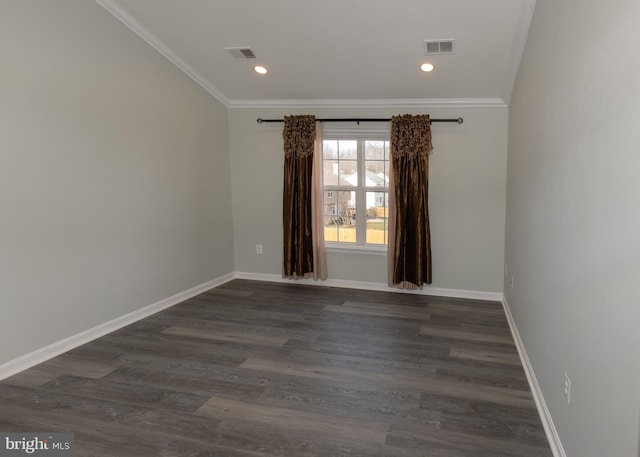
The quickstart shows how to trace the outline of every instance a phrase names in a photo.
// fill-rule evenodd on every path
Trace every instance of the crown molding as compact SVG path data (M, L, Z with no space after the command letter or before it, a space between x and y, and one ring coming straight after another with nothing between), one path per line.
M373 99L353 100L229 100L227 107L232 108L348 108L449 108L453 107L458 108L472 107L493 108L497 107L503 108L508 106L501 98L480 98L474 99L470 99L385 99L377 100Z
M147 29L122 8L115 0L93 0L111 14L142 39L192 79L212 96L228 107L229 101L220 90L213 85L202 75L189 65L161 40Z
M528 0L528 8L520 18L521 32L512 49L512 66L505 77L504 88L505 98L474 98L464 99L460 98L444 99L383 99L331 100L318 99L302 100L230 100L206 78L188 64L166 44L128 13L114 0L93 0L188 76L210 94L228 108L371 108L502 108L507 107L508 100L514 85L519 63L527 36L525 25L530 23L536 0Z

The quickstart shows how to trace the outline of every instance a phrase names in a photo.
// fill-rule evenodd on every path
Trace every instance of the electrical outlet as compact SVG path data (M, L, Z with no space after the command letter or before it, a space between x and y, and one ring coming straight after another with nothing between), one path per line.
M571 381L567 373L565 371L564 376L564 395L568 405L570 402L570 395Z
M263 254L263 246L261 244L257 244L256 247L256 253L259 254Z

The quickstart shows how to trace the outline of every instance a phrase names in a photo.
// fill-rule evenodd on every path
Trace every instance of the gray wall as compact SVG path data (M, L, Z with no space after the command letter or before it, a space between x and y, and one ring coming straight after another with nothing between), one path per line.
M508 302L567 455L573 457L638 457L638 439L640 408L640 281L640 135L640 61L636 44L640 43L640 3L636 0L539 0L510 108L509 133L506 263L515 280L513 291L506 286ZM563 372L571 376L571 404L567 404L563 396Z
M282 262L282 205L283 157L282 124L256 124L256 118L279 118L291 114L315 114L319 117L383 117L403 113L429 113L434 117L464 117L464 124L434 124L433 129L434 152L430 160L430 209L434 273L433 287L463 290L501 293L503 289L504 219L505 215L507 108L444 108L412 109L279 109L233 108L229 110L236 268L238 272L280 275ZM329 252L328 257L328 274L330 279L386 283L386 257L362 254L346 254ZM255 244L263 244L264 254L256 255Z
M228 130L226 109L94 2L81 0L2 0L0 10L0 364L177 293L234 271L228 147Z

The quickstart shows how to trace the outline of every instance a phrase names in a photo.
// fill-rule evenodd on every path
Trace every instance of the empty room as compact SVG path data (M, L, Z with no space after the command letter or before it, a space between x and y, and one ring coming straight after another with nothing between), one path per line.
M0 455L103 457L640 457L640 136L633 131L640 125L640 3L636 0L325 0L0 0Z

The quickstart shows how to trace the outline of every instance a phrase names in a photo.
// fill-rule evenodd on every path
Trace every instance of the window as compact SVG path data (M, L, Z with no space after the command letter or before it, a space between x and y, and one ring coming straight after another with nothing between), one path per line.
M388 133L367 133L325 132L323 144L324 212L325 241L328 247L385 250L388 237L389 144Z

